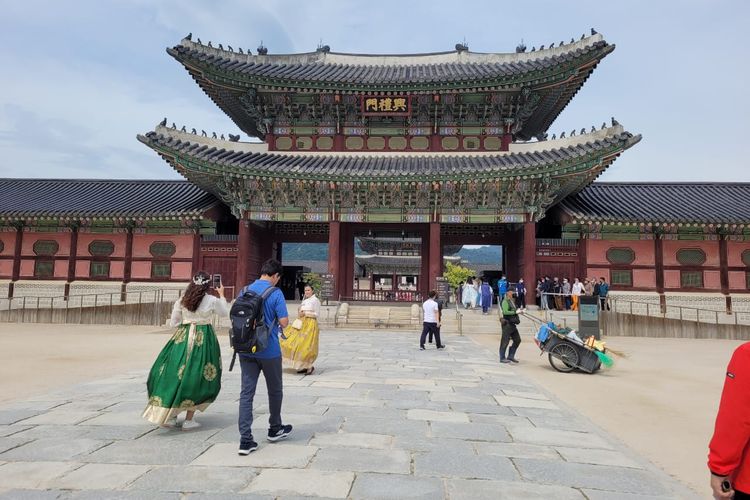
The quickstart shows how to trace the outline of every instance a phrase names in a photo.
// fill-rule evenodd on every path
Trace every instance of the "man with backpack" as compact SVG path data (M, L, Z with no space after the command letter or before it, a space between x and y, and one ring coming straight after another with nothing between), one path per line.
M281 290L275 287L280 280L283 269L281 263L271 258L262 265L259 279L243 288L230 312L232 323L232 341L235 352L239 354L241 370L241 390L239 404L239 430L241 438L238 453L244 456L256 450L258 445L253 438L251 427L253 420L253 402L260 373L262 372L267 386L269 410L269 428L267 438L268 442L274 442L287 438L292 431L292 425L282 425L281 410L283 396L281 351L279 341L279 327L283 328L288 325L288 314L285 299ZM239 325L246 319L243 343L237 340L243 332Z

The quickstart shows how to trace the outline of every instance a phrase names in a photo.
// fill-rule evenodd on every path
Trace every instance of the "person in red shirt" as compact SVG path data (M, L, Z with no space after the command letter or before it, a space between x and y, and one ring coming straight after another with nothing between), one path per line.
M715 499L750 499L750 342L743 344L736 349L729 363L716 421L714 434L709 444L708 467L711 473L710 482Z

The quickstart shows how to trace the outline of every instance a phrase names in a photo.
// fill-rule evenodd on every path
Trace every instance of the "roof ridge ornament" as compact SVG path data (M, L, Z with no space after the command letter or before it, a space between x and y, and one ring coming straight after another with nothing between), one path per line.
M526 52L527 47L526 46L524 43L523 37L520 42L517 46L515 50L516 53L522 53Z
M331 49L329 45L324 45L322 39L323 38L321 38L316 49L316 52L323 53L329 53Z
M257 48L258 55L267 55L268 53L268 51L267 47L265 47L262 40L261 40L260 44Z
M465 52L469 50L469 47L467 43L466 44L466 39L464 38L463 42L455 44L455 49L458 53Z

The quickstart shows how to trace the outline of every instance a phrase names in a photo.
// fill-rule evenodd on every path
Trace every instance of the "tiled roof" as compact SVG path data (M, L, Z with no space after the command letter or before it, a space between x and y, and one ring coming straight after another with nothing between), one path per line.
M203 91L247 134L264 140L267 130L264 124L272 123L289 108L253 101L256 94L300 92L311 93L370 94L374 92L389 92L414 94L471 93L502 93L509 100L501 119L516 119L513 134L516 139L527 140L544 133L580 89L602 59L612 52L615 46L606 42L601 34L595 33L580 40L536 51L516 53L477 53L466 50L440 53L400 55L362 55L318 51L310 53L279 55L257 55L205 45L187 38L166 51L183 65Z
M544 169L609 149L624 150L638 142L642 136L631 134L618 125L594 133L566 139L543 141L532 147L523 148L521 152L478 154L454 153L450 154L370 153L351 154L347 153L322 153L300 154L248 152L231 142L214 140L209 145L192 139L193 135L173 131L165 127L158 127L156 131L137 136L139 140L163 155L209 164L237 174L309 179L365 181L375 179L432 180L437 177L452 177L467 175L475 178L488 175L499 177L507 175L534 174Z
M114 216L186 216L199 215L220 202L216 198L187 181L177 180L77 180L55 179L17 179L5 178L0 180L0 216L9 217L42 216L97 216L101 217Z
M285 81L292 87L302 86L306 83L349 84L365 85L428 84L453 82L484 81L512 78L529 73L553 69L576 59L591 56L601 59L615 48L597 34L580 41L537 52L484 54L467 51L411 55L358 55L322 52L282 55L263 55L241 54L203 45L184 38L180 44L167 50L170 55L185 65L198 65L246 79L256 77L266 80Z
M575 220L623 222L643 222L678 223L697 222L750 224L750 183L609 183L599 182L590 185L577 194L567 197L558 206Z

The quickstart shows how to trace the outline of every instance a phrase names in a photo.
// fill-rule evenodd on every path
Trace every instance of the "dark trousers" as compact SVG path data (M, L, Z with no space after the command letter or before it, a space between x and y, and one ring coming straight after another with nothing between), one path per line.
M602 297L601 295L599 298L600 305L600 309L603 310L604 310L606 306L606 310L610 310L610 307L606 296Z
M430 330L428 333L428 341L429 343L433 343L433 339L436 331L439 336L440 332L440 327L437 327L436 330Z
M741 500L750 499L750 494L735 490L734 499L737 500Z
M526 303L525 294L519 294L518 293L516 302L518 308L526 308Z
M239 404L239 419L238 423L241 440L252 440L253 402L260 373L262 372L266 382L269 404L269 428L274 431L282 425L281 410L283 395L282 372L282 361L281 357L270 359L249 358L240 356L241 376L241 390Z
M501 360L506 359L506 350L511 340L513 342L508 351L507 359L515 359L515 354L521 342L520 334L515 324L509 323L502 326L502 333L499 351L499 356Z
M442 346L440 336L440 332L437 323L431 323L423 322L423 328L420 339L420 346L424 347L426 339L429 333L431 338L434 335L436 346Z

